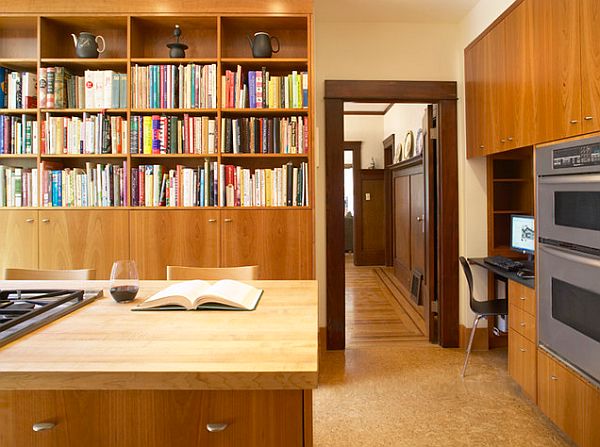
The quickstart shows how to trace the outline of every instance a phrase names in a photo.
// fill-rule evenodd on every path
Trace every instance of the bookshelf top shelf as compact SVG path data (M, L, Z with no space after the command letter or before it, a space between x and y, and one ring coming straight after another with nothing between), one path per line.
M308 113L308 108L286 108L288 109L282 108L222 108L221 111L227 114L252 115L303 115Z
M14 115L31 114L35 114L37 113L37 109L30 109L32 108L24 109L6 109L0 108L0 115Z
M160 64L173 64L177 65L184 64L192 64L192 63L204 65L217 63L217 58L178 58L156 57L148 57L146 58L132 58L131 61L132 64L141 64L145 65Z
M125 73L128 61L126 58L99 58L95 59L91 58L42 58L41 62L43 66L63 66L71 70L80 71L89 69L93 70L110 69L117 69Z
M33 58L0 58L0 66L8 68L13 70L20 71L36 71L37 67L37 59Z

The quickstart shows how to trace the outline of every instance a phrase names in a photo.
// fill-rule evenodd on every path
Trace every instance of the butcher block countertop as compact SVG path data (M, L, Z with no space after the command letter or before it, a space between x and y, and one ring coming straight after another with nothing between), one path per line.
M76 389L113 390L131 389L174 390L312 389L316 387L318 370L318 303L317 281L248 281L265 291L255 311L160 311L134 312L129 309L155 292L174 282L167 281L140 281L140 291L134 303L118 304L109 295L107 281L0 281L0 289L31 288L67 288L104 289L103 297L7 345L0 348L0 390Z

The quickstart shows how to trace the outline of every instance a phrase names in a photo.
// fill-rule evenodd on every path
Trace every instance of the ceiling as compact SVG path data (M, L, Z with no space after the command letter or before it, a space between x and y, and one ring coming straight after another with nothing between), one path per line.
M480 0L314 0L315 20L333 22L406 22L419 23L458 23Z

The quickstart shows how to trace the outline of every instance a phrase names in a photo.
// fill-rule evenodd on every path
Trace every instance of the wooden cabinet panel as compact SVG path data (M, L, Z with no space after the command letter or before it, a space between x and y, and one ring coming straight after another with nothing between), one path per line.
M541 143L579 134L582 130L581 119L581 76L580 51L579 1L567 0L533 0L533 12L534 56L532 63L535 75L534 89L536 117L536 142Z
M219 447L242 445L248 447L277 447L282 446L299 447L303 445L303 406L302 391L24 391L0 393L0 413L4 422L0 437L0 445L73 447L77 446L96 447L159 447L170 445L193 447L204 445ZM56 425L50 430L36 432L32 430L33 423L50 422ZM214 432L207 431L207 424L227 424L225 430Z
M384 200L384 173L382 169L366 169L360 171L360 181L359 190L360 210L355 209L354 261L356 265L383 265L385 261L385 231Z
M536 364L536 345L513 330L509 328L509 337L508 368L510 376L520 385L524 393L530 397L536 403L536 381L537 377Z
M526 0L519 4L504 20L505 52L505 109L503 115L505 145L509 149L530 145L534 143L535 131L534 132L536 111L534 105L534 77L532 61L534 60L533 45L533 1Z
M582 108L583 132L591 132L600 130L600 28L597 23L600 23L600 3L596 0L581 0L581 66L582 88Z
M541 350L538 350L538 405L545 414L578 445L588 445L584 440L584 423L586 388L586 384L572 372Z
M400 279L403 284L408 285L410 278L410 265L411 259L410 252L411 248L410 239L410 176L397 176L393 178L393 195L394 199L393 206L394 226L393 224L394 240L394 265L395 275Z
M90 268L96 270L96 279L108 279L114 260L129 258L129 212L125 210L40 210L39 215L39 269L75 269Z
M513 305L510 305L509 312L509 327L530 341L536 344L536 318L532 315Z
M3 277L5 268L38 268L38 211L32 210L0 210L0 277Z
M223 210L222 215L222 266L258 265L260 279L309 279L313 277L312 255L313 249L313 239L312 220L310 216L311 210Z
M600 421L600 388L586 383L585 385L584 394L585 403L584 408L584 447L595 447L600 445L600 424L597 423Z
M131 250L131 258L136 261L141 279L166 279L166 265L178 265L202 267L217 267L219 263L219 223L220 215L218 210L131 210L131 232L130 236Z
M519 283L509 280L508 285L508 293L509 305L518 307L533 316L536 317L536 297L535 290Z
M483 73L484 83L483 122L478 124L482 126L483 138L483 144L486 148L486 154L507 150L505 133L506 107L506 94L504 54L504 25L502 21L484 36L480 44L483 48Z
M411 198L410 202L411 210L411 269L418 269L424 276L425 272L425 225L424 202L424 178L423 174L410 175L410 184Z
M477 44L470 47L465 50L465 86L466 108L465 107L467 130L467 158L469 158L485 155L487 148L485 147L483 138L484 132L483 126L484 100L484 96L483 45Z

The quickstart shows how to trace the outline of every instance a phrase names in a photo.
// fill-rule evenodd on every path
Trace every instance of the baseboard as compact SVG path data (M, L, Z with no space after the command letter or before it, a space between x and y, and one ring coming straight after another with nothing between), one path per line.
M488 337L488 327L478 327L475 333L475 337L473 341L472 350L489 350ZM459 344L460 348L466 349L471 333L471 328L468 328L461 324L459 326Z
M327 350L327 328L325 327L319 327L318 336L318 349L319 355L320 357L321 353Z

